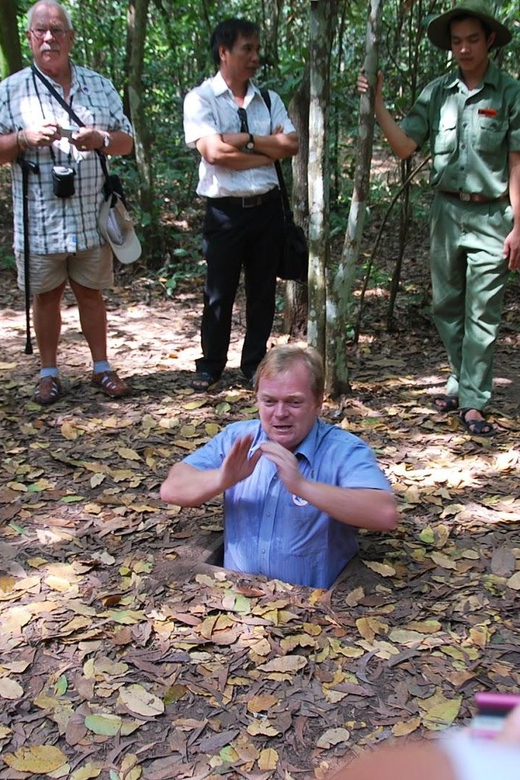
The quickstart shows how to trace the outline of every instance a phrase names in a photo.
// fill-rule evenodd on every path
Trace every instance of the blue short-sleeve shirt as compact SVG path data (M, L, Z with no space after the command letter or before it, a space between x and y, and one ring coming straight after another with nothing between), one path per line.
M224 493L224 564L226 568L246 573L260 574L292 583L327 589L358 550L356 528L336 520L288 491L278 476L276 466L265 457L261 457L252 475ZM360 439L336 426L317 420L310 432L295 450L302 474L308 479L342 487L391 490L389 483L379 467L370 448ZM236 439L253 435L252 452L266 439L259 420L231 424L199 450L189 455L184 462L198 469L206 470L219 468Z

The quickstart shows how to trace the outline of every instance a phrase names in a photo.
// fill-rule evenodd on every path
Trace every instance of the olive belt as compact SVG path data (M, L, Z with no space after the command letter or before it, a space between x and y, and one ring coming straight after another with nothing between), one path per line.
M484 204L502 201L508 199L509 195L506 193L496 198L492 198L476 193L468 193L460 191L448 191L438 190L439 193L443 195L455 198L463 202L471 202Z

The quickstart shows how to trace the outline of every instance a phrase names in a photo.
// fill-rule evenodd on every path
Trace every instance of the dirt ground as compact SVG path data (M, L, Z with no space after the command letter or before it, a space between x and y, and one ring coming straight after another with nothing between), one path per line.
M42 409L31 400L38 368L37 355L25 356L23 299L16 291L12 270L1 274L2 334L0 365L2 470L0 480L0 748L0 778L51 777L161 780L165 778L325 778L332 767L382 740L432 738L452 724L464 724L472 714L475 690L519 690L518 593L520 588L519 481L520 425L518 393L520 285L516 277L510 285L496 365L495 395L490 415L500 428L495 439L470 439L453 415L441 416L430 407L448 372L444 354L427 314L402 292L393 334L383 329L386 291L370 287L363 331L358 348L349 347L352 394L325 405L324 416L372 445L400 500L401 522L396 533L385 536L361 533L361 553L330 591L317 591L233 573L206 563L221 537L221 505L218 499L197 510L163 506L157 491L170 466L229 422L256 414L254 395L241 384L238 367L243 314L238 306L228 369L215 393L197 396L188 385L198 351L202 280L181 282L170 300L156 281L123 269L109 298L110 346L112 362L132 386L132 396L117 402L106 398L89 384L89 354L78 328L75 302L68 295L64 306L61 362L68 393L57 405ZM426 265L420 257L406 262L403 278L426 291ZM285 340L278 323L272 342Z

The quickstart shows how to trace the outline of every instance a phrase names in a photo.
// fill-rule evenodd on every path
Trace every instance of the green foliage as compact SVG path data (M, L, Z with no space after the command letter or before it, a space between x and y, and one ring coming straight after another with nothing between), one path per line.
M198 237L189 234L184 237L181 245L174 248L167 254L165 263L159 270L156 277L158 282L162 287L169 298L177 289L179 282L188 278L198 278L203 276L204 272L204 266L200 251Z
M16 270L16 263L15 258L13 254L4 250L0 247L0 267L3 270Z
M287 105L301 83L309 58L309 0L230 0L224 5L216 0L156 0L149 5L142 80L144 108L152 154L155 199L151 214L140 210L140 178L133 158L113 160L113 166L123 177L140 231L161 231L160 255L151 262L163 272L173 275L192 268L192 244L200 247L196 223L192 234L176 225L192 212L197 175L198 155L185 147L182 120L183 101L187 91L214 72L209 45L210 30L224 17L239 16L255 20L261 25L263 60L257 82L278 90ZM332 50L330 102L331 207L330 226L333 239L343 234L355 174L354 161L359 102L356 81L364 55L369 0L340 0ZM398 116L406 114L424 84L450 67L450 57L430 44L426 34L427 23L435 15L451 7L451 0L419 0L404 3L400 0L386 0L383 6L383 33L380 59L385 78L385 95L389 109ZM69 0L66 4L71 12L77 32L73 59L108 76L124 96L128 70L127 33L129 5L118 0ZM514 75L519 76L520 32L516 26L517 0L505 0L494 4L495 10L514 32L514 42L500 54L502 66ZM395 178L386 173L371 180L371 199L373 209L384 211L398 184L398 163L394 164ZM421 195L413 201L414 219L424 219L426 203L422 193L427 172L415 186ZM18 4L20 38L24 38L25 14L32 0L21 0ZM380 136L376 135L376 148L388 149ZM25 58L30 54L24 43Z

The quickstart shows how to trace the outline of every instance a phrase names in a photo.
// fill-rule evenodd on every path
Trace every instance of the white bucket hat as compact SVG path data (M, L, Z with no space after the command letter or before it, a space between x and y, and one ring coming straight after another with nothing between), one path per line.
M121 263L128 264L135 262L141 256L141 245L135 231L133 221L120 197L116 195L109 198L102 203L100 210L98 223L101 234L110 244L115 255ZM110 205L115 198L114 206Z

